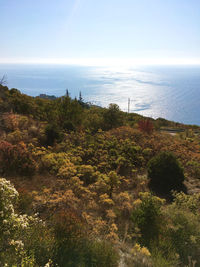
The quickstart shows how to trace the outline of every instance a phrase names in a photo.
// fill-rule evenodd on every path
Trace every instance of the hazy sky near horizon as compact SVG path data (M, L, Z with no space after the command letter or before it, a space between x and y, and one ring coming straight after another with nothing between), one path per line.
M1 31L0 54L0 62L14 62L51 60L80 59L114 58L127 59L134 58L143 59L147 58L156 59L169 58L188 59L200 59L200 0L0 0L0 19Z

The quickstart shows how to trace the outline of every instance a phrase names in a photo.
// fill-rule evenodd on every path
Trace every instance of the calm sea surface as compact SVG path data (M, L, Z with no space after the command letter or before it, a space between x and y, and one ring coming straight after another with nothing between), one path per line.
M117 103L123 111L127 111L128 101L129 97L131 101L130 110L137 113L155 118L162 117L167 119L190 124L195 124L200 125L200 66L178 67L173 66L157 67L121 68L87 67L80 66L38 65L9 65L0 65L0 78L5 74L7 77L7 86L10 88L17 88L22 92L32 96L36 96L42 93L59 96L64 95L67 89L69 90L71 97L78 97L80 90L84 100L101 106L106 107L111 103Z

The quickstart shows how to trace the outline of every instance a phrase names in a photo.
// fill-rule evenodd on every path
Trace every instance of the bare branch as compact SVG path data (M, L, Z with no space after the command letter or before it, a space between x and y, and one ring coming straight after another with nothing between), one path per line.
M7 76L4 74L2 78L0 80L0 85L6 85L7 83Z

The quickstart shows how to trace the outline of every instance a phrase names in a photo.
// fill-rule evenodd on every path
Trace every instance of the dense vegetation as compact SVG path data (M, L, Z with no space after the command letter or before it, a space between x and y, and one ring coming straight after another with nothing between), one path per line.
M170 194L172 190L181 191L186 191L183 189L185 189L183 184L184 180L184 174L183 169L180 165L174 154L167 152L161 152L161 153L151 159L148 163L148 176L150 180L149 184L150 188L151 189L158 194L162 194L167 196L170 195Z
M81 94L78 100L70 98L69 93L65 96L57 98L51 97L32 97L22 94L16 89L9 89L5 86L0 85L0 170L1 174L0 183L0 266L54 266L87 267L147 266L163 267L168 266L200 266L200 138L198 126L188 126L161 119L155 120L138 115L121 112L117 104L110 104L107 109L84 103ZM181 131L174 135L163 132L163 128L171 129Z

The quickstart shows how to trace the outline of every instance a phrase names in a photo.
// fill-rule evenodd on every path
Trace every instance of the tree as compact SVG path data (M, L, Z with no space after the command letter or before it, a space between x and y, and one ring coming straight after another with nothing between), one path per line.
M148 164L148 177L150 180L149 185L151 189L157 193L162 194L170 194L171 190L182 191L180 190L184 191L185 189L183 185L184 177L183 169L180 164L179 162L174 155L174 154L167 152L161 152L161 153L151 159Z
M104 119L106 127L106 129L110 129L124 125L123 124L123 119L122 114L118 105L116 104L111 103L109 106L109 108L105 110L104 115Z
M66 91L66 97L69 97L69 92L67 88Z
M79 102L83 103L81 102L83 102L82 94L80 90L79 95Z
M6 109L7 104L3 103L5 104L2 103L7 101L5 101L6 96L6 92L8 92L8 88L5 86L7 83L6 77L4 74L2 78L0 78L0 99L1 97L4 101L1 103L3 104L2 107L4 109Z

